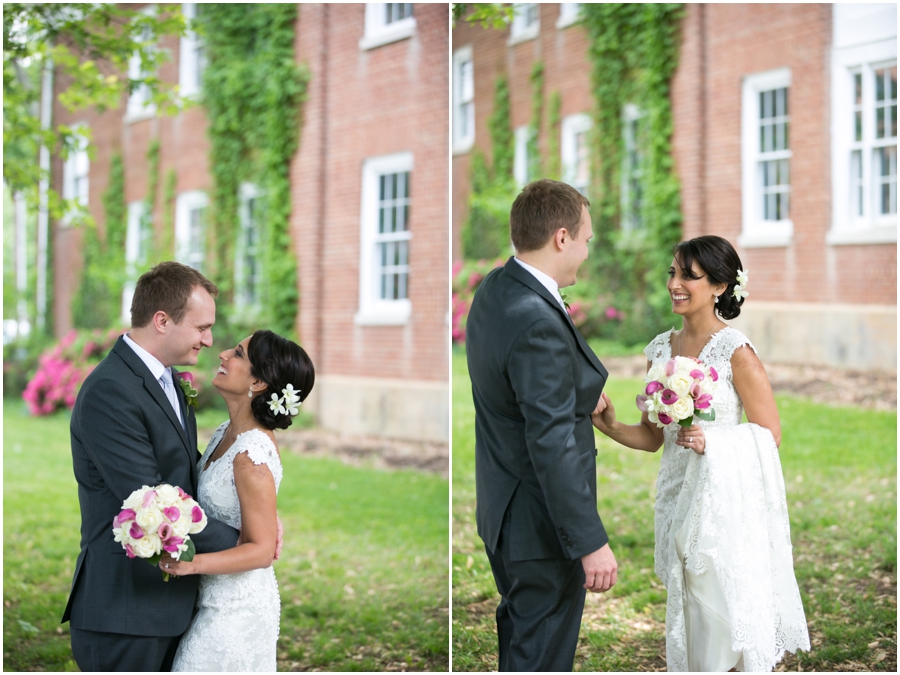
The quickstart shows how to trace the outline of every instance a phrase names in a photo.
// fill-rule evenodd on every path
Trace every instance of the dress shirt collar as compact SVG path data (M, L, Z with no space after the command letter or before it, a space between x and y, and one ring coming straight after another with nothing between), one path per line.
M515 261L536 278L557 300L565 311L565 305L559 292L559 287L556 281L547 274L515 257Z
M129 332L123 335L124 340L146 365L156 380L159 380L166 368L159 360L131 339Z

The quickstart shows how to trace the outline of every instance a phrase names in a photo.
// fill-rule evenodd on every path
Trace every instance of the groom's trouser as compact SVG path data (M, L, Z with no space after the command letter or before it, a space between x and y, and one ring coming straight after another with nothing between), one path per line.
M152 637L100 632L78 629L70 627L72 648L74 659L82 672L139 672L143 671L158 672L170 672L181 636L167 637Z
M501 531L496 554L486 549L498 590L502 597L496 613L499 648L499 668L500 672L547 671L572 671L585 600L584 573L580 559L572 560L565 559L511 560L505 528Z

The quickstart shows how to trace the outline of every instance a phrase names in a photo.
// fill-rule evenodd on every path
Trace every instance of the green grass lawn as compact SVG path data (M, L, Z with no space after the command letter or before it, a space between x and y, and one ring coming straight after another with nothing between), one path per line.
M784 659L779 669L811 671L856 670L896 671L896 493L897 413L831 407L779 395L783 437L780 451L788 501L795 567L810 632L812 650ZM619 565L618 583L608 594L588 594L575 668L584 671L624 671L665 670L665 590L653 571L653 503L660 456L620 447L598 433L598 506ZM494 613L499 600L482 543L475 530L474 415L464 353L453 355L453 669L457 671L497 670ZM641 415L633 403L642 381L611 379L606 388L621 420L635 424Z
M448 482L440 477L409 471L387 471L348 467L336 460L307 458L285 452L283 456L284 477L279 496L279 513L287 530L282 558L275 563L282 603L281 630L278 646L279 670L407 670L447 671L449 662L448 561ZM67 415L38 419L27 416L19 400L4 401L4 671L77 670L69 646L68 624L60 625L79 546L79 512L76 485L72 471Z

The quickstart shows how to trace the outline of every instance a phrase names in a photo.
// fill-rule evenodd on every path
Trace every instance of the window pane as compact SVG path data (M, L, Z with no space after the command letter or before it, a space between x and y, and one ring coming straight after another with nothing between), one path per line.
M889 71L888 76L890 84L890 98L895 101L897 97L897 67L893 66Z
M885 88L884 86L886 71L885 69L875 70L875 75L876 93L875 97L876 101L881 101L885 100Z
M855 141L862 141L862 111L855 111Z
M461 98L464 103L472 100L474 96L473 62L470 60L462 63L460 75L461 81Z
M854 77L855 105L862 105L862 77L861 73L855 73Z
M893 105L891 108L890 133L888 134L892 137L897 137L897 106Z
M383 201L386 199L386 182L387 176L382 174L379 178L379 199Z

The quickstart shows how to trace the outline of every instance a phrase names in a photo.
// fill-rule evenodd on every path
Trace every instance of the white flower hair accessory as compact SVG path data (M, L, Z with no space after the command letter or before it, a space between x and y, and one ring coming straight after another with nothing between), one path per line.
M733 291L733 294L736 300L748 297L749 293L746 289L748 282L748 277L749 271L746 271L738 269L736 279L737 283Z
M301 403L299 396L300 390L294 390L293 385L289 383L282 391L282 397L279 398L276 393L272 393L269 403L270 410L275 414L289 414L294 417L298 414Z

